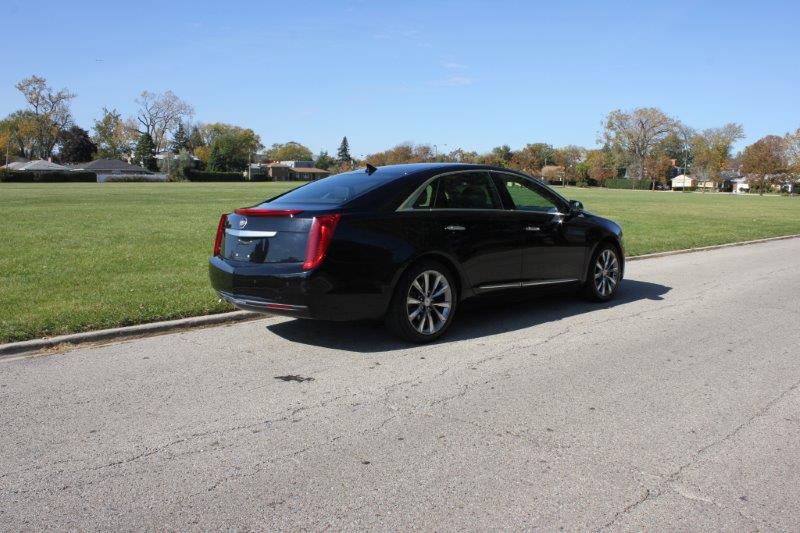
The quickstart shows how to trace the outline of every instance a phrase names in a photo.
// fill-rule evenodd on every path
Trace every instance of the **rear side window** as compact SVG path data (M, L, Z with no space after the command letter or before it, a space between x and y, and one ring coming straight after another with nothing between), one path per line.
M341 205L348 202L385 182L385 177L379 176L371 176L362 171L339 174L310 183L293 190L279 197L269 201L270 204L306 204Z
M433 208L438 209L502 209L501 201L493 184L487 172L461 172L442 176L433 182Z

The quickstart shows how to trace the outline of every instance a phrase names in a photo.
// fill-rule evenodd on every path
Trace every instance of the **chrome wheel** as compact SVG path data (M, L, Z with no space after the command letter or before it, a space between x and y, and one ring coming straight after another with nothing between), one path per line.
M597 294L604 298L609 296L613 292L619 281L619 262L616 255L612 249L606 248L598 257L594 267L594 283Z
M406 313L408 321L415 330L424 335L431 335L441 330L447 321L452 307L452 291L446 277L442 274L434 270L426 270L416 277L410 286L406 298Z

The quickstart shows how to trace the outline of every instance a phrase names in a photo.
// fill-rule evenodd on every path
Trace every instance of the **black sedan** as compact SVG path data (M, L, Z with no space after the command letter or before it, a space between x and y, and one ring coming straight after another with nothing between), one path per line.
M425 343L440 337L449 327L461 302L474 296L529 289L561 287L576 290L593 301L607 301L617 293L624 271L624 252L621 228L616 223L584 211L579 201L569 201L539 181L520 172L482 165L452 164L408 164L356 170L312 182L258 204L221 217L210 263L210 279L219 296L241 309L304 318L334 320L384 319L391 330L406 340Z

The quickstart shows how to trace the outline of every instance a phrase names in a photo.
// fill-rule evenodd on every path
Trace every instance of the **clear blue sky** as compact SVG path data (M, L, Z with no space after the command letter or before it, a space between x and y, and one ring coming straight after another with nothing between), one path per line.
M483 151L504 142L516 148L530 142L594 146L604 116L611 109L653 105L699 129L734 121L744 124L747 144L768 133L782 134L800 127L800 6L799 2L607 1L565 2L431 1L205 2L81 2L4 0L1 38L5 51L0 83L0 114L4 115L24 105L13 83L33 73L79 94L72 105L76 122L88 130L103 106L115 107L127 116L135 111L134 98L143 90L172 90L195 107L198 122L222 121L253 128L266 144L293 140L334 153L343 134L349 136L353 155L369 153L406 141L437 144L442 152L458 147Z

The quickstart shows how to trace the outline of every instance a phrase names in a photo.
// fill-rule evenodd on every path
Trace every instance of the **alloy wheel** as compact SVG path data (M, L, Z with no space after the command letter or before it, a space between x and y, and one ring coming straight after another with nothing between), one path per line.
M452 308L452 291L446 277L442 274L434 270L426 270L417 276L410 286L406 298L406 314L411 326L418 332L425 335L431 335L442 329L446 323Z
M619 281L619 262L616 255L613 250L606 248L598 257L594 269L594 282L597 293L602 297L608 297L614 290Z

